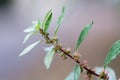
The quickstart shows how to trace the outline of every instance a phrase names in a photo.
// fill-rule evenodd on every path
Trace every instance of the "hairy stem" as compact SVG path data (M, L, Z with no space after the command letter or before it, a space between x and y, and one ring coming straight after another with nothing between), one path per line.
M74 60L74 57L66 52L63 48L59 48L58 50L59 50L64 53L64 54L70 58L75 62L78 64L84 69L88 72L97 77L101 77L101 76L91 69L86 66L83 66L83 64L81 64L79 60L75 61L77 60ZM52 41L52 39L50 39L49 35L44 35L47 33L42 32L42 34L40 29L40 32L44 37L45 40L49 40ZM52 44L53 46L53 43L49 43ZM106 80L107 80L109 79L104 79ZM105 78L101 78L103 79ZM46 38L48 39L45 39ZM47 44L47 43L46 42L46 44ZM57 42L57 44L58 44L58 43Z
M83 65L79 62L81 61L75 61L73 57L69 54L67 53L61 48L60 50L66 55L77 63L81 66ZM92 74L98 77L100 77L99 74L96 73L90 69L85 66L83 68Z

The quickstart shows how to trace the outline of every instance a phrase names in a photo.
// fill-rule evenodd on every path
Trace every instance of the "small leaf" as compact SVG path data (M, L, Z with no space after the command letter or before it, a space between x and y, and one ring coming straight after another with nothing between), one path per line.
M24 30L24 32L29 33L30 32L34 32L35 30L36 29L32 26L30 27L28 27L28 28Z
M46 15L43 21L43 22L42 26L45 33L48 29L50 24L50 23L52 19L52 10L50 10Z
M41 25L39 18L35 27L38 32L39 30L41 26Z
M29 27L28 28L23 31L27 33L31 32L35 32L39 31L41 24L39 18L38 21L34 21L32 22L33 26Z
M84 28L81 32L79 36L78 40L76 44L76 50L77 50L79 46L85 38L87 36L88 32L91 28L91 27L93 24L93 22L92 22Z
M65 14L65 7L64 5L60 16L58 19L57 24L57 25L54 35L56 35L60 26L60 25L62 22L64 18Z
M18 56L22 56L26 54L27 53L38 44L42 41L38 41L34 43L25 48L21 54Z
M108 72L109 80L117 80L116 77L115 71L109 67L107 67L106 70L107 74ZM95 69L97 74L100 74L103 70L104 72L104 67L96 67L96 69ZM98 80L100 80L99 78Z
M80 75L81 73L81 69L79 65L76 65L73 70L68 76L65 80L79 80Z
M113 44L106 57L104 64L104 68L114 59L120 54L120 40L117 41Z
M35 33L32 32L30 33L28 33L24 39L23 44L27 41L30 37L31 36Z
M55 53L54 48L54 46L50 46L52 47L46 48L44 49L48 52L47 53L44 59L44 63L47 69L49 69L53 59Z

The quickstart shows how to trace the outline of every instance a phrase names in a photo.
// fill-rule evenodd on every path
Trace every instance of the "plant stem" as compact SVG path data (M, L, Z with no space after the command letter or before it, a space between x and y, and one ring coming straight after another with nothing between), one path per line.
M75 61L73 57L69 54L67 53L61 48L60 50L66 55L77 63L81 66L83 65L79 62L81 61ZM98 77L99 77L101 76L90 69L88 67L84 66L83 68L92 74Z
M76 60L78 61L74 60L74 57L69 54L62 48L59 49L59 50L64 53L64 54L70 58L78 64L87 71L93 75L97 77L102 77L100 75L95 72L91 69L86 66L82 66L84 65L79 62L81 61ZM42 35L47 38L47 40L53 40L51 39L50 39L48 35L44 35L45 33ZM42 34L41 31L39 32ZM53 45L52 42L51 44ZM105 80L106 80L106 79L105 78ZM107 80L108 80L108 79L107 78Z

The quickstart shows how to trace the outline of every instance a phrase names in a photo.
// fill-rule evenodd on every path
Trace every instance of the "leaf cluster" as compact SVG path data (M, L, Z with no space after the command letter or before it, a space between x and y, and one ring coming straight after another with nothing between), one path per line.
M77 57L76 55L75 57L76 54L69 54L71 53L70 49L68 49L70 50L61 48L63 47L61 43L60 45L58 42L58 38L57 33L61 23L62 23L63 19L65 15L65 8L64 5L61 13L61 14L58 19L56 28L54 32L54 35L51 39L49 36L48 30L50 26L51 20L52 22L52 17L53 15L52 10L48 11L42 23L41 22L39 18L38 20L33 22L33 26L30 27L24 30L24 32L28 33L24 39L23 43L25 43L30 37L31 36L34 34L40 33L44 38L44 40L38 40L38 41L33 43L24 49L19 56L22 56L26 54L37 45L42 42L46 42L44 43L52 45L46 48L45 49L45 50L47 53L44 59L44 63L47 69L49 69L55 54L55 53L59 53L62 54L62 57L66 58L66 56L72 59L77 63L73 69L73 71L64 79L67 80L79 80L79 78L82 72L83 73L86 69L86 74L90 79L92 74L97 76L97 80L109 80L107 79L112 80L117 80L114 72L112 69L107 67L110 62L117 57L120 53L120 40L116 41L112 46L107 55L103 65L104 67L105 68L101 67L97 67L95 71L91 70L93 69L88 69L86 65L86 63L82 64L80 63L79 59L80 57L78 51L80 44L83 42L92 26L93 26L93 22L92 22L84 27L80 34L79 35L78 39L75 46L75 52L77 52ZM108 72L109 73L105 73L106 69ZM78 58L76 61L76 57ZM75 55L73 56L71 55Z

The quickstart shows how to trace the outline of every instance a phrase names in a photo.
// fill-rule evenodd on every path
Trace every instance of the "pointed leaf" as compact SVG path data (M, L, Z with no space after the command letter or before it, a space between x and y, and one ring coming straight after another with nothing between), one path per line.
M57 24L57 25L54 35L56 35L60 26L60 25L62 22L64 18L65 14L65 7L64 5L60 16L58 19Z
M68 76L65 80L79 80L80 75L81 73L81 69L79 65L76 65L73 70Z
M27 41L30 37L31 36L35 33L32 32L30 33L28 33L24 39L23 44Z
M37 21L32 21L32 24L35 25L39 22Z
M117 80L116 77L115 71L109 67L107 67L105 71L108 73L109 79L110 80ZM97 74L100 74L102 70L103 71L104 71L104 67L96 67L96 69L95 69ZM101 79L96 79L99 80Z
M104 63L104 67L105 67L114 59L120 54L120 40L119 40L115 42L112 46L107 55Z
M42 41L38 41L34 43L25 48L21 54L18 56L23 56L24 55L30 51L32 49L38 44Z
M46 15L43 21L43 22L42 26L45 33L48 29L50 24L50 23L52 19L52 10L50 10Z
M39 31L41 24L39 18L38 21L33 21L32 23L33 25L32 26L25 29L24 32L28 33L31 32L35 32Z
M34 32L35 30L36 29L32 26L33 27L28 27L28 28L24 30L24 32L29 33L30 32Z
M53 59L55 53L54 48L54 46L51 46L51 47L44 49L48 52L47 53L44 59L44 63L47 69L49 69Z
M77 50L79 46L85 38L87 36L88 32L91 28L91 27L93 24L93 22L92 22L84 28L81 32L79 36L78 40L76 44L76 50Z
M41 25L40 19L36 20L38 21L32 21L33 26L34 25L39 24Z
M40 19L38 19L37 24L36 23L35 27L38 32L41 26Z

